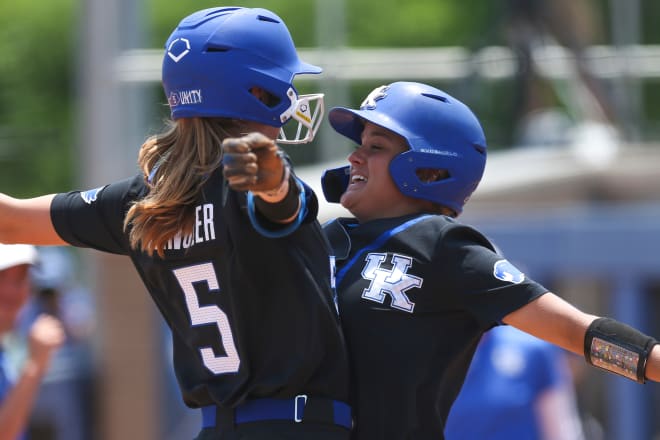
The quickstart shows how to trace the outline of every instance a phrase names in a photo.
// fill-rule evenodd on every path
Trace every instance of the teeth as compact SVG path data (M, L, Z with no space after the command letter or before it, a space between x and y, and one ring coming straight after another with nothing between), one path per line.
M367 180L367 178L361 175L356 175L358 174L351 176L351 183L360 182L366 182Z

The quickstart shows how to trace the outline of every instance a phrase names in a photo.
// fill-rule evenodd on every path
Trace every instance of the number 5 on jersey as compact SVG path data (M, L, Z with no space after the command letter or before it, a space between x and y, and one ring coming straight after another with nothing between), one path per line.
M194 283L201 282L206 282L211 292L219 292L219 283L212 263L205 263L173 270L173 272L184 293L188 311L193 326L216 324L227 356L217 356L211 347L203 347L199 349L204 365L215 374L233 373L238 371L240 364L240 359L234 342L231 328L226 314L216 305L200 306L198 297L194 287Z

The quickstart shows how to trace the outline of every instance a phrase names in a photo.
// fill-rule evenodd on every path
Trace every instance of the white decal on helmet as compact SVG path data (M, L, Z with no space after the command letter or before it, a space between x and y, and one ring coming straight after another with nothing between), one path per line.
M360 106L360 109L364 110L365 109L371 110L376 109L377 101L382 99L387 96L387 91L390 87L387 85L383 85L373 90L364 100Z
M189 40L185 38L177 38L171 42L168 48L167 54L176 64L185 56L189 53L191 48ZM186 48L177 55L175 55L172 51L176 43L180 41L184 43ZM180 46L182 45L177 45Z

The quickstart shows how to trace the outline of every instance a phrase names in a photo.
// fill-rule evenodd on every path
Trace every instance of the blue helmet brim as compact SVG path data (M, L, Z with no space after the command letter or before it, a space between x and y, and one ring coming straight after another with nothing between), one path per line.
M361 144L361 135L364 126L363 121L367 121L392 131L408 140L409 136L408 132L391 118L388 116L375 110L357 110L341 107L336 107L330 110L328 118L331 125L335 131L352 140L357 144Z
M295 72L296 75L301 74L318 74L322 73L323 69L320 67L300 60L299 65Z

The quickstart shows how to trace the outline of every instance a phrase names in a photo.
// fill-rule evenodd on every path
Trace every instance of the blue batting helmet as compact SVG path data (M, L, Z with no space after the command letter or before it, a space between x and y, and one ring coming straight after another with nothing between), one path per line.
M257 8L222 7L200 10L183 19L167 40L162 68L162 81L173 119L189 117L221 117L245 119L279 127L297 114L298 96L292 84L295 75L305 73L320 73L322 68L300 61L289 32L283 20L271 11ZM273 96L272 102L264 103L249 91L255 86L263 89ZM302 115L304 120L309 121L308 115Z
M389 165L390 175L401 192L407 196L428 200L452 209L458 214L462 212L463 207L481 180L485 167L487 146L483 130L477 118L466 105L443 91L424 84L412 82L397 82L374 89L362 103L359 110L344 108L333 108L329 114L329 122L337 132L360 144L364 121L373 123L400 135L407 141L409 149L393 158ZM329 202L338 202L338 196L344 192L348 183L347 166L332 170L327 170L322 180L324 193ZM446 170L449 176L441 180L430 182L422 182L416 173L422 169L437 169Z

